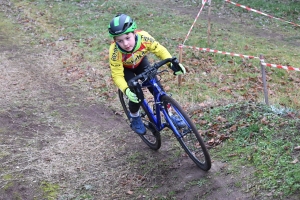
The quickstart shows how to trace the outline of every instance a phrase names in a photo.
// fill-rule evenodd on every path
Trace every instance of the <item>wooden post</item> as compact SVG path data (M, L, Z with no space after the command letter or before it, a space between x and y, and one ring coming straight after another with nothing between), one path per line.
M269 104L268 95L267 84L266 77L266 73L265 66L261 64L263 63L261 62L264 62L264 58L263 55L260 55L261 70L262 76L263 86L264 94L265 102L268 106Z
M179 62L182 63L182 55L183 47L181 46L179 46ZM178 75L178 86L180 86L182 81L182 79L181 75Z
M210 42L211 28L211 1L208 1L209 5L208 14L208 23L207 38L207 44L209 48L210 46Z

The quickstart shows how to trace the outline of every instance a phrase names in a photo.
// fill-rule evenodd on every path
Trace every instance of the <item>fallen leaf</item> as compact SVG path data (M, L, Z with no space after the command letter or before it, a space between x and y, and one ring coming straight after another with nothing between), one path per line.
M164 89L165 91L169 91L171 89L170 86L165 86Z
M219 139L221 141L223 141L229 138L230 137L223 134L222 133Z
M208 123L206 120L200 120L199 123L200 125L204 125Z
M126 192L126 194L131 195L133 194L133 191L130 190Z
M234 132L237 131L237 125L232 125L234 126L231 126L229 130L230 132Z
M220 116L219 117L218 115L217 120L221 122L226 122L227 121L224 117Z
M296 158L295 160L291 162L291 164L295 164L299 162L300 161Z
M206 135L209 137L215 137L217 135L215 131L210 131L209 133L208 131Z
M198 133L202 136L206 135L205 134L204 131L200 130L198 130Z
M122 116L124 114L122 113L117 111L113 114Z
M265 118L267 117L263 117L261 120L261 123L265 125L269 124L269 121Z
M295 150L300 150L300 146L298 146L293 149Z
M209 143L207 144L211 146L215 143L215 139L213 138L206 143Z

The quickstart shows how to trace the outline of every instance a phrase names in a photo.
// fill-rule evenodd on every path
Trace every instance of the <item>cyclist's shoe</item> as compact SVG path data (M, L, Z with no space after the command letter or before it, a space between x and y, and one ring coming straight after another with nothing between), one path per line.
M146 129L142 121L140 116L136 117L131 117L131 125L130 125L133 131L140 135L144 135L146 133Z
M179 128L183 128L187 125L185 123L179 116L171 115L170 117L176 127L177 126Z

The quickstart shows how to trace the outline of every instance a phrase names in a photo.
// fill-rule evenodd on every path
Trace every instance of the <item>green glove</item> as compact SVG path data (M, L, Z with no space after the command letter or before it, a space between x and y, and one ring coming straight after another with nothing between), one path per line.
M179 62L180 71L175 72L174 71L175 75L179 75L187 73L186 72L186 70L184 66L180 63Z
M125 91L126 96L130 99L129 100L135 103L139 103L138 99L135 93L131 92L131 91L128 87Z
M179 66L179 70L177 70L176 71L175 66L174 67L172 63L171 62L170 68L174 71L174 75L181 75L186 73L186 69L185 68L181 63L179 63L177 69Z

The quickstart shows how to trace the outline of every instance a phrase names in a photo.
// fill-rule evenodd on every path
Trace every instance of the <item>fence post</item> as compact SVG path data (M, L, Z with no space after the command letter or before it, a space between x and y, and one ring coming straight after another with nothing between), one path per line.
M264 93L265 102L269 107L268 92L267 88L266 73L265 66L261 64L264 62L264 58L263 55L260 55L261 72L262 74L263 87Z
M208 14L208 22L207 37L207 44L210 49L210 42L211 28L211 1L208 1L209 5Z

